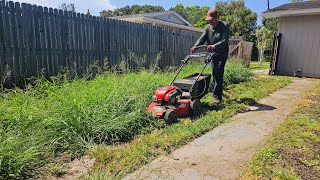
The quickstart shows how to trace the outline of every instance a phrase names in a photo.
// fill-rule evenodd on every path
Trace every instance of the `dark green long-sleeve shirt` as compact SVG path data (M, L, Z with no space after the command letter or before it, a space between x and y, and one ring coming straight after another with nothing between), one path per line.
M229 36L230 32L228 24L224 22L220 21L219 21L217 26L214 28L213 29L212 25L208 25L204 30L204 31L198 40L195 44L194 47L201 45L203 45L206 41L208 45L214 45L216 46L215 50L212 51L215 52L221 57L228 57L229 50L229 46L228 44L229 40Z

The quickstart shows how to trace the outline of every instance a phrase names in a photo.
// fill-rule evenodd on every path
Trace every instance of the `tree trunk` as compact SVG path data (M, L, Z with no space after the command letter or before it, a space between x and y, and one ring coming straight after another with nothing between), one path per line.
M260 66L261 64L262 66L262 62L264 59L264 55L265 49L262 49L261 56Z
M263 49L259 49L259 65L262 65L263 55Z

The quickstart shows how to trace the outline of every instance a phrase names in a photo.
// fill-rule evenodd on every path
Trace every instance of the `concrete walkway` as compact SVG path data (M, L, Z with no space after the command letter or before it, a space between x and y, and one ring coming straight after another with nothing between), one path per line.
M274 128L278 127L286 118L293 109L296 103L306 91L311 90L314 85L319 81L304 79L293 80L292 83L263 99L254 106L250 107L250 111L236 115L231 122L218 127L209 132L185 146L173 152L171 155L159 158L132 174L123 179L188 179L192 180L201 179L207 180L216 179L237 179L244 169L246 164L253 156L265 139L270 135Z

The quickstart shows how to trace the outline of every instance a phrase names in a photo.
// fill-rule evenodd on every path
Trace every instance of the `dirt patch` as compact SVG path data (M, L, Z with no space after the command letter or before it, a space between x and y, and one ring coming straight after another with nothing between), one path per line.
M309 90L314 86L315 82L304 79L299 79L282 89L272 94L258 103L249 108L248 112L237 114L230 123L218 127L180 149L167 156L161 157L123 179L236 179L245 168L247 162L251 159L262 143L271 132L283 122L293 109L299 99Z
M70 180L78 178L84 174L88 173L88 172L93 166L95 162L95 160L90 158L89 156L84 156L79 159L76 159L64 165L65 172L63 176L59 177L50 176L45 179L52 180L58 180L62 179L66 180Z
M320 171L318 170L313 166L309 165L302 161L309 161L317 158L316 156L320 153L319 148L320 150L320 146L319 144L315 144L311 141L309 145L316 153L318 150L318 153L307 155L305 154L307 153L302 153L292 152L293 150L283 148L279 149L277 153L280 158L281 156L281 163L283 167L288 166L290 166L298 176L302 179L309 180L313 179L316 180L320 179Z

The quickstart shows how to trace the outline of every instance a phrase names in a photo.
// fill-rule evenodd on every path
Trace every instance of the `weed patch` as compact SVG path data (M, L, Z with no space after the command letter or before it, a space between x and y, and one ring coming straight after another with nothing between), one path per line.
M202 116L194 119L185 118L178 121L180 122L162 129L155 129L150 133L138 136L129 143L113 146L99 145L92 148L88 153L88 154L96 159L96 167L87 175L83 176L83 179L112 178L120 179L127 174L136 170L159 156L171 153L172 151L198 137L222 123L239 112L244 111L247 106L245 106L258 100L279 88L289 83L290 81L286 79L277 77L265 78L258 78L236 85L229 86L227 92L228 96L234 98L232 99L224 99L224 103L217 107L212 105L212 94L206 95L202 101L204 105ZM244 97L253 100L250 102L238 102L233 99L238 99ZM248 91L245 96L242 94Z
M89 81L85 78L57 83L54 79L50 82L41 79L36 81L35 87L28 86L25 90L17 89L12 89L0 94L0 179L17 178L28 178L36 176L35 170L49 163L54 164L57 157L63 156L70 160L83 154L93 146L95 150L100 146L119 144L129 141L139 134L147 134L158 127L160 122L153 119L145 110L156 88L170 83L175 73L142 71L142 72L118 74L107 72ZM132 162L120 161L120 163L138 164L149 161L149 156L154 157L161 153L164 148L169 150L182 142L186 142L195 135L199 135L211 128L207 125L212 123L209 117L207 121L199 121L197 128L190 126L190 131L178 128L182 126L187 126L188 122L175 125L165 130L154 131L160 133L168 131L175 132L175 127L178 133L175 137L171 136L155 144L150 143L140 147L132 147L135 151L131 152ZM240 65L227 64L226 71L227 75L225 79L226 86L232 83L238 83L249 80L252 74ZM179 77L183 77L200 71L202 67L198 64L192 64L187 66ZM58 175L63 173L59 165L53 165L50 171ZM119 148L119 157L126 157L128 152ZM236 113L235 109L225 108L225 111L230 111L230 115ZM216 114L217 118L219 123L224 116ZM206 68L206 73L210 73L210 68ZM170 144L168 147L166 140L169 139ZM234 75L242 72L241 76ZM128 164L127 169L132 169ZM233 106L239 106L236 102ZM145 157L140 155L145 153Z

